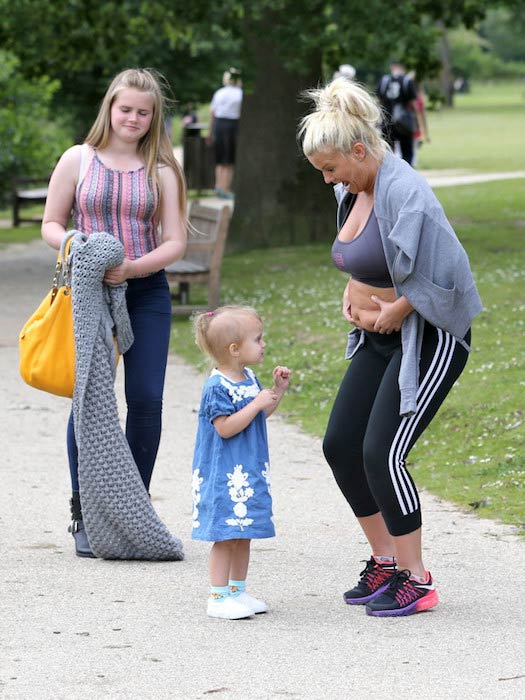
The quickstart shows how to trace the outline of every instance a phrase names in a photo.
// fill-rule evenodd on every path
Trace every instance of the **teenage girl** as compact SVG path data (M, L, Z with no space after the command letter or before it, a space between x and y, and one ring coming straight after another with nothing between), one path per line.
M265 345L262 322L255 310L247 307L227 306L197 316L195 322L196 343L216 364L204 387L199 413L199 420L193 465L193 538L213 542L209 562L211 589L206 611L210 617L237 619L268 611L267 604L246 592L245 585L249 562L251 539L275 536L269 476L269 460L265 419L275 411L290 381L290 369L278 365L273 371L273 388L264 390L249 365L262 363Z
M333 185L338 202L338 231L331 253L335 266L350 275L343 294L342 311L345 319L356 328L349 335L347 357L352 359L334 403L323 444L324 452L341 490L353 510L370 544L371 556L357 585L343 595L347 604L366 605L366 613L376 616L407 615L434 607L439 600L433 580L422 559L420 503L416 487L405 465L411 447L429 424L463 370L468 357L471 321L482 307L466 254L448 221L441 206L423 177L403 160L394 156L377 127L380 113L373 97L356 83L339 78L324 88L310 93L316 105L301 125L303 151L312 165L322 173L325 183Z
M107 270L104 280L107 284L127 283L126 299L134 337L134 344L124 356L125 388L127 407L126 436L145 487L148 491L160 439L162 400L171 324L171 301L164 268L184 255L186 244L186 190L183 172L175 159L164 125L164 97L157 77L150 70L130 69L122 72L113 79L104 97L97 117L83 145L74 145L63 154L51 177L42 228L42 237L52 248L59 248L72 212L74 228L88 235L94 232L106 232L118 238L124 246L125 258L121 265ZM78 478L78 456L72 413L68 424L67 443L72 486L71 506L73 522L71 527L78 556L92 556L82 520Z

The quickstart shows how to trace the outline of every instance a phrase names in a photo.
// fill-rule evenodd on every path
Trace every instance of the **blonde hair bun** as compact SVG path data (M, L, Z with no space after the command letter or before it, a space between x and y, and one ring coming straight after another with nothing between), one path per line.
M299 130L299 135L305 155L309 156L321 151L334 150L348 153L357 141L363 143L371 154L377 157L381 157L388 148L378 128L381 116L381 111L374 96L359 84L346 78L340 77L327 84L324 88L308 90L304 95L314 102L314 110L302 119Z

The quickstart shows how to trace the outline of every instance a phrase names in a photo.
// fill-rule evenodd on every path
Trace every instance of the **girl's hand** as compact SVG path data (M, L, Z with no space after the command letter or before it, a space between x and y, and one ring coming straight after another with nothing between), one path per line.
M404 297L400 297L394 302L388 302L372 294L371 299L380 309L379 315L374 325L374 331L383 334L391 334L392 332L400 330L404 319L413 309L413 308Z
M106 284L112 285L116 285L120 284L129 278L133 276L133 263L129 258L124 258L123 262L117 266L106 270L103 280Z
M275 386L275 388L279 390L284 391L288 388L290 382L291 372L287 367L283 366L278 366L273 369L272 375Z
M279 398L276 392L272 390L268 389L262 389L259 393L254 399L254 403L256 403L258 409L266 411L274 408Z

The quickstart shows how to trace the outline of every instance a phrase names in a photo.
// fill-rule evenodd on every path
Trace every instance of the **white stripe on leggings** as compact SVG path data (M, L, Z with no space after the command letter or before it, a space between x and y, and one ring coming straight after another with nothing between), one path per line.
M449 368L455 351L456 341L454 337L438 328L438 341L435 353L429 368L418 389L416 412L408 418L403 418L392 443L389 455L389 470L392 483L403 516L415 512L418 508L419 501L416 493L405 469L405 454L416 428L446 375Z

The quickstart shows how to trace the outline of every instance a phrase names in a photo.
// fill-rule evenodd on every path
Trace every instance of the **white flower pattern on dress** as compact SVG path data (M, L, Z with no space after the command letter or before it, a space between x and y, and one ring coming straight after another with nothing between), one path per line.
M222 375L220 381L222 386L224 386L228 392L233 404L237 403L246 398L256 397L260 391L260 390L254 379L250 385L244 385L236 386L231 383Z
M227 473L230 499L236 504L233 507L233 512L236 518L226 518L226 524L235 527L240 527L241 531L246 527L253 523L253 519L246 517L248 512L246 503L254 494L254 490L250 487L248 479L250 474L243 472L243 465L237 464L234 468L233 473Z
M261 472L261 473L264 478L266 482L269 494L271 495L271 489L270 472L269 463L265 461L264 466L265 467Z
M198 506L201 500L200 487L204 480L200 475L200 469L194 469L192 476L192 491L193 509L192 513L193 523L193 529L200 527L200 523L198 519L199 515L199 511Z

